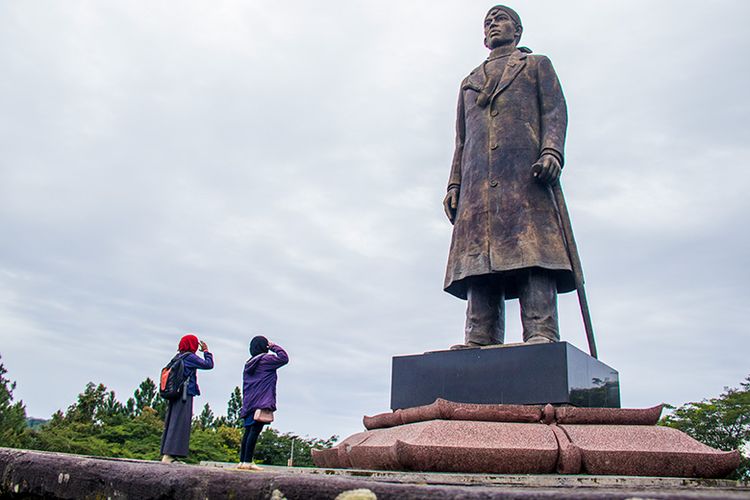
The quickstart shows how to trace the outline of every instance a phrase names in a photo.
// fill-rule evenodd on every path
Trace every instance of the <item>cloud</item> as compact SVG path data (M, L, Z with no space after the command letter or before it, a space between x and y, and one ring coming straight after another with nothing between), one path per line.
M215 371L200 374L203 402L222 412L247 355L247 341L261 332L288 348L292 362L280 372L278 428L316 436L346 435L361 429L361 416L389 409L390 357L446 347L461 340L464 304L440 290L451 232L441 207L452 152L456 97L461 79L485 57L480 22L489 4L335 2L323 5L294 2L274 5L229 1L211 4L77 1L59 7L10 2L0 7L0 60L6 77L0 80L0 220L4 245L0 246L0 352L31 415L43 418L71 403L89 380L106 383L124 400L146 376L155 377L186 330L207 339L218 360ZM746 254L748 108L743 84L750 69L742 55L750 43L742 24L750 9L740 2L716 2L707 23L705 11L676 2L615 4L587 1L564 3L538 0L517 6L525 27L523 43L552 58L566 93L571 116L564 184L584 264L601 357L620 371L624 405L645 407L663 401L678 403L715 395L746 377ZM563 337L583 349L586 345L574 295L560 296ZM509 305L508 341L520 340L517 304ZM40 376L39 366L56 376Z

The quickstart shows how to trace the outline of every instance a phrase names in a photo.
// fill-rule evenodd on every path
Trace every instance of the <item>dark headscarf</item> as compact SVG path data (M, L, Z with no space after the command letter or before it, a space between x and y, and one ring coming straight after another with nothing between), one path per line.
M197 351L199 344L198 338L195 335L189 334L182 337L179 343L178 348L180 352L190 352L194 353Z
M268 341L266 337L262 336L256 336L251 340L249 348L251 356L255 356L259 354L266 353L269 351Z

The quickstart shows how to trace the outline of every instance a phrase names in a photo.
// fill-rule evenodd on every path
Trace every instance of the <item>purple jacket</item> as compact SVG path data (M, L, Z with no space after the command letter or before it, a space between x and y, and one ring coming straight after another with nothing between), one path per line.
M210 352L204 352L204 359L193 353L189 353L184 360L184 372L189 381L187 391L187 395L192 396L200 395L200 390L197 381L197 369L204 369L209 370L214 367L213 357Z
M249 359L245 364L243 372L243 402L241 416L245 418L257 409L265 409L276 410L276 389L277 377L276 370L289 362L289 358L285 350L276 344L269 348L274 354L270 353L260 354Z

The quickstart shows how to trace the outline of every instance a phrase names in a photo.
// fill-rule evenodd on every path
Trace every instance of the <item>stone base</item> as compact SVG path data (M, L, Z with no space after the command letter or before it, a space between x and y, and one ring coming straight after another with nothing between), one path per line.
M391 410L397 410L427 405L439 398L464 403L491 404L564 404L582 407L620 407L619 375L617 371L566 342L543 344L519 344L455 350L429 352L417 355L397 356L392 359Z
M573 474L716 478L725 477L739 465L739 451L725 452L713 449L672 428L655 426L662 407L640 410L624 409L529 407L510 405L464 405L441 400L426 407L410 409L405 422L403 412L396 418L394 413L365 418L366 424L371 430L353 435L329 450L313 450L313 460L318 467L437 472L512 474Z

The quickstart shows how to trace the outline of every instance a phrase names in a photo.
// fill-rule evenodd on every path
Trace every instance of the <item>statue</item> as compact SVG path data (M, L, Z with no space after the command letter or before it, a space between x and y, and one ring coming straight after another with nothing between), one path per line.
M576 290L576 282L553 192L563 167L567 117L566 104L559 81L549 59L518 45L523 30L520 18L510 7L498 5L489 9L484 22L485 45L490 49L489 57L463 80L458 100L456 145L444 205L447 216L454 226L444 286L445 291L467 301L465 342L453 348L503 344L505 327L505 300L519 298L524 343L558 342L557 293Z

